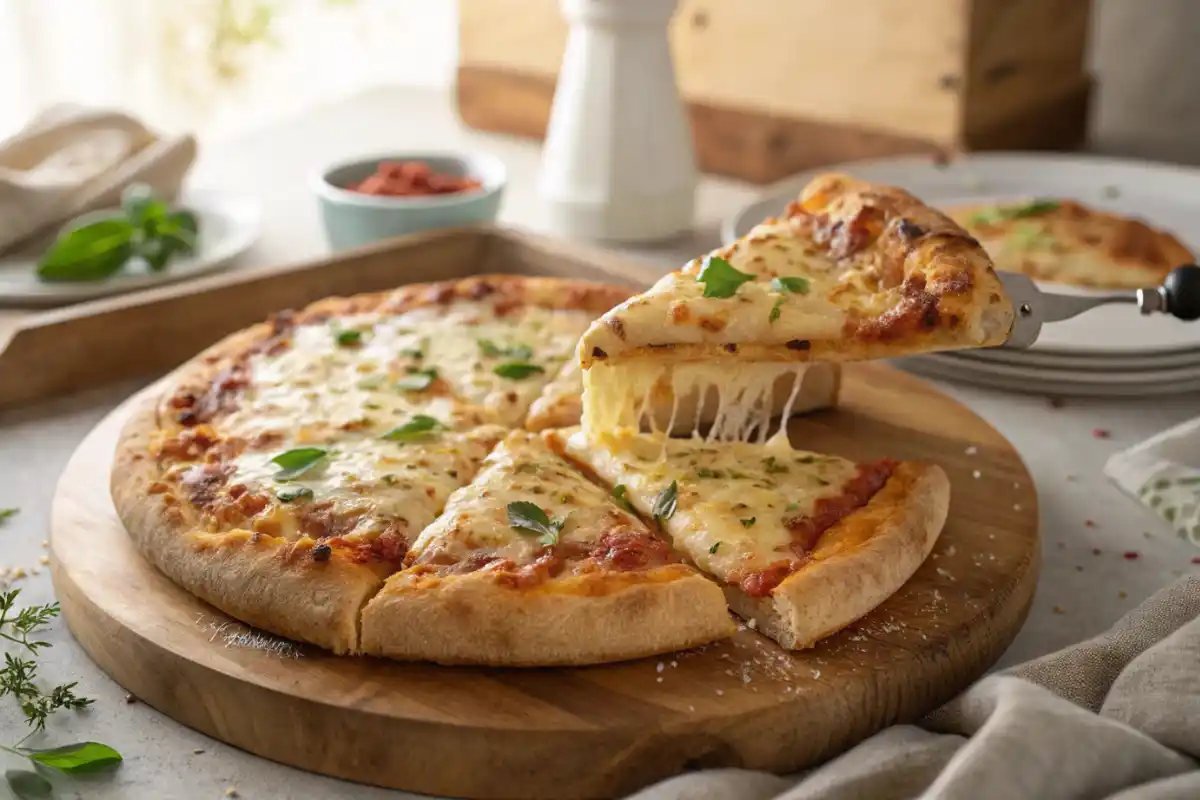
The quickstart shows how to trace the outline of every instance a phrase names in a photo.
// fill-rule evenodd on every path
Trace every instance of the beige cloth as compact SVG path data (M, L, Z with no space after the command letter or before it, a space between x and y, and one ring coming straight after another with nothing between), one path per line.
M33 238L54 230L72 218L91 211L118 206L123 188L134 182L148 184L158 196L171 200L177 196L183 179L196 157L196 143L192 136L161 137L131 117L120 113L57 105L37 117L25 129L0 144L0 256Z
M738 770L722 770L685 774L635 794L637 800L972 800L1179 800L1200 798L1200 648L1200 577L1187 577L1162 590L1099 637L983 679L915 726L896 726L882 732L821 767L799 776L785 777Z

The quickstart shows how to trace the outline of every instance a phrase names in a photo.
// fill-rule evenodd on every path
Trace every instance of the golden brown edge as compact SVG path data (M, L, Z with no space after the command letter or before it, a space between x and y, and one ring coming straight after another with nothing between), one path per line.
M840 630L873 611L909 580L928 556L942 530L948 514L950 487L945 471L933 464L903 461L885 486L862 511L883 515L874 534L862 545L817 561L786 579L768 598L751 598L735 586L724 585L728 605L740 616L755 620L757 629L788 649L803 649Z
M358 652L360 612L365 603L383 584L383 575L373 567L352 562L338 552L327 562L317 563L310 556L311 543L290 544L271 537L253 537L248 530L214 534L194 530L173 518L162 494L150 493L150 485L160 479L159 467L150 452L151 440L159 429L158 396L151 396L138 404L122 432L115 452L110 487L116 511L137 547L152 564L179 585L219 609L240 620L273 633L322 646L337 653Z
M362 642L364 652L402 660L430 660L445 664L481 664L491 666L576 666L632 659L689 648L729 636L736 630L719 587L684 564L673 564L635 575L585 575L553 580L533 590L510 589L486 571L424 580L402 572L392 577L363 611Z

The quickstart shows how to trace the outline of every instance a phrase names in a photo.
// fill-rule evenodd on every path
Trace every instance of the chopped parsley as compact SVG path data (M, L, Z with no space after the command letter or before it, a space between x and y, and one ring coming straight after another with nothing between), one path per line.
M703 297L708 298L728 298L733 296L742 284L753 280L754 276L742 272L733 267L729 262L722 258L714 256L707 256L695 280L704 284Z
M626 496L627 492L627 487L623 484L617 484L612 490L611 495L616 505L625 510L632 513L634 509L631 503Z
M783 293L787 293L806 294L809 290L809 283L805 278L799 277L777 277L772 280L771 285L774 290Z
M380 388L383 384L385 379L383 375L377 374L367 376L358 381L357 388L365 390L371 390Z
M709 549L709 554L715 554L722 543L721 541L716 541Z
M775 300L775 302L769 314L769 323L773 323L779 319L781 315L781 309L785 299L781 296Z
M279 500L283 502L291 502L303 499L311 499L313 496L313 490L307 487L297 485L284 487L276 491L276 495Z
M343 347L354 347L358 346L362 343L363 333L361 330L341 330L334 332L335 340L338 346Z
M743 527L748 529L754 525L756 521L756 517L750 517L752 518L741 519L740 522Z
M785 511L791 512L799 509L799 503L792 502L785 507Z
M484 356L495 358L508 358L520 361L525 361L532 357L533 351L531 347L525 344L513 343L506 346L501 346L488 339L478 339L477 343L480 351Z
M786 473L789 471L787 466L782 464L778 463L776 457L770 456L762 460L763 466L767 474L777 474Z
M698 467L695 474L700 478L712 478L719 479L725 476L720 470L711 469L706 467Z
M553 546L559 542L560 535L570 515L568 514L559 520L551 520L546 512L536 504L528 501L516 501L508 504L507 509L508 524L520 533L538 536L541 544L545 546Z
M406 442L416 440L445 427L441 422L430 416L422 414L416 414L408 422L385 433L381 438L386 440Z
M674 515L677 506L678 488L676 481L672 481L672 483L658 494L655 499L652 508L652 516L660 522L664 522L670 519Z
M321 448L309 447L288 450L273 457L270 461L281 468L272 476L277 480L284 481L291 480L307 472L327 457L328 451Z
M497 365L493 370L494 374L506 378L514 380L521 380L536 374L546 372L542 366L523 361L511 361Z
M398 350L399 355L411 357L417 359L421 359L424 357L424 353L422 349L417 347L408 347Z
M427 389L438 378L438 372L436 368L431 367L424 369L411 369L408 375L396 381L395 386L398 389L409 392L418 392Z
M1056 209L1060 207L1060 203L1054 200L1040 199L1021 204L995 206L975 213L968 220L971 225L993 225L1002 221L1038 216Z

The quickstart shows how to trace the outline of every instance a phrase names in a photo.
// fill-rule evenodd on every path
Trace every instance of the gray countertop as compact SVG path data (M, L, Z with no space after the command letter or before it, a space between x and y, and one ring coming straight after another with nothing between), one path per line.
M1020 661L1100 632L1138 602L1186 571L1199 569L1190 562L1200 551L1173 535L1159 519L1119 493L1100 473L1107 456L1199 412L1196 396L1134 401L1077 400L1055 408L1044 398L941 385L1007 435L1025 459L1038 487L1045 560L1031 617L1000 664ZM302 259L323 252L315 208L305 185L309 172L335 159L371 151L417 147L434 141L447 148L483 148L499 155L510 169L510 183L502 221L540 228L534 193L538 151L528 143L467 132L458 125L442 93L382 89L341 103L337 108L317 109L258 133L205 148L194 182L262 195L266 208L264 236L243 268ZM365 798L405 796L316 776L260 759L193 732L141 703L126 703L125 692L93 665L59 621L47 637L54 646L41 657L44 682L79 681L81 691L97 701L88 712L57 714L46 735L48 745L93 738L114 745L127 761L112 777L61 785L59 797L118 798L220 798L231 786L244 798ZM14 582L29 603L53 600L47 567L40 564L56 479L84 433L140 384L131 382L0 414L0 507L17 506L21 512L0 527L0 567L22 567L31 574ZM699 195L699 227L693 237L630 254L668 267L716 243L715 224L757 194L752 188L726 181L705 180ZM9 699L0 700L0 743L16 742L27 730ZM1112 432L1108 439L1092 435L1097 427ZM4 768L18 766L15 759L4 756Z

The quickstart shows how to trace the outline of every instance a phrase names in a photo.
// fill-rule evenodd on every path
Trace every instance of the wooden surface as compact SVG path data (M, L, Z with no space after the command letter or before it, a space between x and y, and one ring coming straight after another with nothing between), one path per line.
M1071 148L1083 143L1091 85L1083 66L1091 2L1087 0L881 0L857 4L836 0L758 0L682 0L670 32L678 83L691 111L697 159L703 171L764 183L819 164L898 154L960 149ZM458 107L463 120L474 128L540 138L544 133L567 30L557 0L459 0Z
M932 459L945 467L953 486L949 521L932 556L908 584L867 618L805 653L790 654L749 630L699 650L610 666L548 670L495 670L403 664L367 658L340 658L254 632L177 588L138 556L116 516L107 489L112 448L129 406L117 410L89 435L72 458L59 484L52 514L53 581L70 630L96 662L134 695L186 725L265 757L329 775L432 794L472 797L574 798L621 795L662 777L696 767L729 766L789 771L826 759L889 723L911 720L946 699L986 669L1014 637L1030 605L1038 573L1037 499L1029 474L1010 444L970 410L915 379L881 364L848 368L842 408L793 422L793 440L807 447L856 458L889 456Z
M382 290L405 282L456 278L484 271L521 273L536 268L538 274L569 275L640 286L655 277L609 254L493 226L474 226L412 235L305 263L250 273L232 272L153 290L42 312L0 310L0 409L127 378L165 372L225 335L265 318L271 311L300 306L327 296Z

